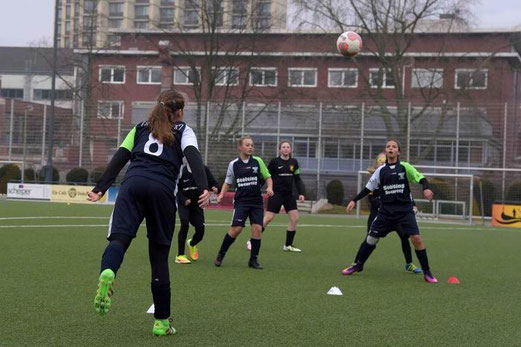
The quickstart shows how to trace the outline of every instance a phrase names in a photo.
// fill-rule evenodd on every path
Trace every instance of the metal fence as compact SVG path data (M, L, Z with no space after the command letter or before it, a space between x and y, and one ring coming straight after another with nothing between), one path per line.
M346 199L357 191L357 172L371 166L377 154L382 151L388 138L393 137L401 141L401 158L421 167L424 172L451 174L471 174L488 189L486 194L491 200L521 199L519 187L521 183L521 152L519 134L521 127L521 115L514 105L489 103L421 104L387 101L383 104L325 102L307 102L291 103L276 101L268 104L203 102L199 104L188 104L185 111L185 120L197 133L200 148L204 158L216 177L223 179L228 162L236 157L236 141L244 134L254 138L255 153L267 162L277 155L279 142L284 139L293 142L293 156L298 159L310 199L326 197L328 183L335 179L342 182ZM84 167L94 179L94 171L103 169L130 129L137 123L145 119L153 106L152 102L136 102L129 104L115 102L111 104L98 104L89 108L79 107L77 112L58 111L55 118L53 163L60 173L60 180L65 182L68 171L76 167ZM48 154L48 107L44 107L37 113L15 107L6 107L1 119L0 160L24 161L27 167L37 171L46 163ZM11 100L5 99L8 106Z

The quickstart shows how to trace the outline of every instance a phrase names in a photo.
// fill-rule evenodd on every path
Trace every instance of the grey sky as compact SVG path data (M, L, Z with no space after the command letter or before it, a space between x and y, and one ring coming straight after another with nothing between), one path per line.
M54 15L54 0L0 0L0 46L26 46L38 41L45 40L50 43L52 40L52 23ZM481 0L481 4L476 6L474 12L476 16L478 26L487 28L498 27L503 28L521 25L521 0Z

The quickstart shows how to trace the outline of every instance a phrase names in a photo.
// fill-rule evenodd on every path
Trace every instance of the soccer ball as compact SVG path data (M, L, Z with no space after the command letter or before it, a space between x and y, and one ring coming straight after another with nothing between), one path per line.
M337 48L339 53L343 55L348 57L352 57L358 54L362 47L362 40L360 36L356 33L352 31L348 31L343 33L338 37L337 42Z

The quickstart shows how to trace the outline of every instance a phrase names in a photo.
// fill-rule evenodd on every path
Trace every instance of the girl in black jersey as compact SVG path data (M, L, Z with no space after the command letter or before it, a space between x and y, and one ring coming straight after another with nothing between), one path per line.
M283 204L289 220L286 233L286 241L282 250L292 252L301 252L301 250L293 245L297 225L299 217L296 200L293 191L293 186L296 185L299 201L304 201L304 186L301 178L299 165L297 160L291 157L291 143L288 141L282 141L279 145L279 157L273 158L267 166L273 180L273 185L274 195L268 199L268 207L263 222L263 231L266 227L280 211Z
M253 155L253 141L251 137L245 136L239 140L238 145L239 157L230 162L228 168L225 181L219 194L216 200L220 203L231 185L235 185L236 187L234 198L234 208L231 226L224 238L214 264L220 267L227 251L245 226L246 220L249 219L251 225L252 235L251 239L252 247L248 264L249 267L260 270L262 267L258 262L258 256L261 244L263 216L264 210L261 188L266 181L267 187L267 195L272 197L273 193L271 176L262 159Z
M92 202L99 200L114 181L118 174L130 159L130 164L127 170L115 203L109 225L108 244L102 256L98 288L94 302L95 309L101 315L106 314L110 308L115 276L123 261L124 256L142 221L146 218L147 235L149 242L149 256L151 267L151 289L155 308L153 334L159 336L173 335L175 331L169 321L171 296L168 257L175 224L175 198L176 182L184 155L193 170L199 192L198 203L201 208L208 205L210 195L207 189L207 181L201 156L197 147L197 141L193 130L183 122L184 96L173 90L161 92L147 122L139 124L131 130L109 164L106 170L92 191L88 193L88 200Z
M421 273L421 269L417 268L412 262L412 256L411 247L409 241L409 236L405 233L397 231L398 236L400 237L402 250L405 258L405 270L416 274ZM369 202L370 212L367 222L367 235L370 231L370 228L372 224L378 213L380 206L380 197L381 189L376 189L370 193L367 197ZM373 174L377 168L385 164L386 160L386 156L385 153L379 153L376 159L374 166L367 169L370 174ZM359 254L356 255L354 265L358 260ZM413 206L414 210L416 214L416 206Z
M358 195L351 200L346 208L347 213L355 207L357 201L361 199L376 189L381 189L380 199L381 203L377 216L372 223L366 239L360 246L356 263L342 270L343 275L350 275L362 271L364 264L374 250L380 238L384 237L390 232L396 230L409 235L422 268L425 281L429 283L438 283L436 277L431 273L426 249L422 239L414 213L414 206L409 185L410 182L418 183L423 186L423 195L430 201L435 196L429 186L427 179L410 164L400 160L400 146L397 140L392 139L387 141L385 149L386 157L386 163L376 169L366 186Z
M199 252L196 245L203 239L205 228L205 220L204 211L197 202L199 193L192 171L189 165L183 160L183 167L181 176L178 181L177 205L181 226L178 235L178 254L175 258L175 263L182 264L188 264L199 259ZM205 170L208 181L208 188L215 193L218 193L217 182L213 176L209 168L205 165ZM192 238L187 240L187 236L190 223L194 227L195 232ZM185 241L188 248L188 252L190 259L185 255Z

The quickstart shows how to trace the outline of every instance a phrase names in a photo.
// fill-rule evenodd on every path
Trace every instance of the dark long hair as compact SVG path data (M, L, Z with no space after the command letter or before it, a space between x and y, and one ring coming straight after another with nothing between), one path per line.
M174 135L172 131L172 125L179 117L179 110L184 109L185 100L184 96L180 93L174 90L168 90L160 93L157 99L157 103L148 117L149 127L153 137L162 143L170 146L174 140Z

